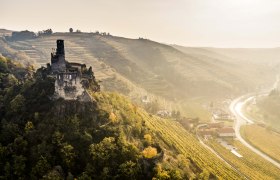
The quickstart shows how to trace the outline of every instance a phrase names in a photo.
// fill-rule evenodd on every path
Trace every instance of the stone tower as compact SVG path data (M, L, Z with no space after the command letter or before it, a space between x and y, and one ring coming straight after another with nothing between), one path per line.
M64 47L64 40L60 40L62 39L58 40L57 41L57 47L56 54L65 56Z
M65 57L64 44L64 40L59 39L58 41L57 39L57 47L56 52L51 53L51 68L53 72L65 72L66 70L66 62Z

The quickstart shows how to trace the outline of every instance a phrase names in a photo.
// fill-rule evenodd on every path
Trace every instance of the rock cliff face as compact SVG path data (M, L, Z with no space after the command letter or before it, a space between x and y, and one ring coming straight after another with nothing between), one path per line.
M86 102L77 100L66 100L60 99L56 101L55 101L53 106L50 111L52 114L59 118L63 119L68 117L77 115L81 118L87 117L88 116L92 116L94 115L96 111L97 105L95 101L90 102Z

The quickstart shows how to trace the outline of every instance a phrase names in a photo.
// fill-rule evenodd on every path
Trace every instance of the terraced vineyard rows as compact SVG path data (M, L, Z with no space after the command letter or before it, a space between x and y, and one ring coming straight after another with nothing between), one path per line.
M58 39L64 39L66 59L71 62L85 63L89 66L92 66L95 74L96 78L102 81L110 82L112 84L113 79L109 79L116 77L121 80L124 84L128 84L134 87L129 89L137 89L137 87L133 84L124 76L118 72L124 69L131 70L130 66L128 62L134 58L128 60L128 58L124 48L118 44L109 44L116 41L110 39L110 37L107 39L100 36L95 36L88 34L80 34L71 35L62 33L57 33L50 36L43 37L29 40L8 42L11 47L16 50L23 52L30 60L30 62L36 63L37 67L44 65L50 61L50 54L52 49L56 47L55 42ZM176 94L176 92L167 93L166 89L171 89L168 91L173 91L170 84L168 86L168 82L164 81L153 74L149 74L149 72L142 72L145 69L141 69L141 73L150 77L144 81L138 82L137 85L141 86L141 92L143 87L147 90L157 94L164 94L167 98L169 94ZM140 59L138 63L141 63ZM133 75L128 77L134 77ZM136 64L136 62L132 62ZM124 63L124 65L120 64Z
M80 38L79 36L75 37L63 36L63 34L59 36L52 36L44 37L25 41L21 41L9 42L9 45L13 48L19 51L24 52L31 61L36 63L38 67L44 65L50 61L50 54L52 50L56 46L55 43L56 39L61 38L65 39L66 53L66 60L74 62L85 63L90 66L93 66L94 71L99 79L103 79L108 77L112 75L112 72L108 71L107 67L102 67L102 62L97 59L88 48L88 43L86 38Z
M240 177L240 175L235 171L228 166L217 157L213 154L207 149L203 147L193 135L189 133L178 123L174 121L161 119L156 117L155 116L151 117L145 113L142 113L145 119L147 120L146 123L149 127L159 133L159 134L166 142L168 144L178 150L180 153L193 160L200 168L203 167L213 174L219 178L226 179L245 179L245 177Z
M259 125L254 124L252 125L242 126L241 128L242 138L243 136L246 140L248 142L259 149L263 152L271 157L276 160L280 162L280 143L279 145L280 139L280 134L272 131L268 130L264 127L259 126ZM269 142L268 140L269 138Z
M257 155L247 148L242 145L239 141L234 141L234 146L238 148L238 152L244 157L240 158L239 158L234 155L228 150L226 149L217 142L213 140L212 141L208 141L208 144L225 159L235 166L237 168L245 175L251 179L261 179L259 180L268 179L279 179L280 177L280 169L279 169L272 164Z

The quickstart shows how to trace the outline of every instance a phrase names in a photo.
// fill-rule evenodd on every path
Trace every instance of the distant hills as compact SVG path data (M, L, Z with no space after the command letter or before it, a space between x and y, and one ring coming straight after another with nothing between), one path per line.
M55 45L55 39L65 39L66 59L69 61L81 62L92 65L97 79L100 79L105 90L110 90L117 91L135 98L148 94L156 96L162 97L168 101L178 104L186 103L190 100L197 99L208 102L214 99L227 98L231 98L240 94L255 90L256 88L265 87L272 83L279 68L280 54L277 49L229 49L207 48L197 48L185 47L174 45L167 45L144 39L131 39L107 35L99 35L92 33L54 33L54 34L22 41L6 41L4 38L0 39L0 51L2 54L12 58L36 64L37 66L44 65L50 61L50 54Z
M12 33L12 31L11 30L1 29L0 30L0 38L2 36L11 35Z

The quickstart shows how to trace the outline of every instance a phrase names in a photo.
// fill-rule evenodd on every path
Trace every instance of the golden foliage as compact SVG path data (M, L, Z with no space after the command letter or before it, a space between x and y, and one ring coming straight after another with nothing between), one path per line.
M112 112L111 111L109 118L109 119L112 123L116 123L117 121L117 116Z
M34 128L34 126L32 122L30 121L28 121L25 125L25 132L28 132Z
M147 158L152 158L157 155L157 149L150 146L149 146L142 151L144 152L142 152L144 157Z
M152 138L150 134L145 134L144 137L145 141L149 144L151 144L152 140Z

